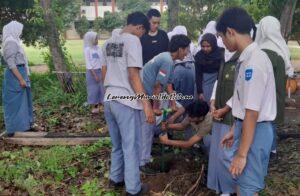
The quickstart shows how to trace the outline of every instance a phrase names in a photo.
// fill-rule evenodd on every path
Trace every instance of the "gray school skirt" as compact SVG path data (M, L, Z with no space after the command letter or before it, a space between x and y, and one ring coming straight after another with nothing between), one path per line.
M103 81L98 82L95 80L91 72L91 70L87 70L86 73L87 95L88 93L87 100L88 104L93 105L103 103L104 92L104 88L102 82ZM95 71L98 77L102 80L101 69L95 69Z

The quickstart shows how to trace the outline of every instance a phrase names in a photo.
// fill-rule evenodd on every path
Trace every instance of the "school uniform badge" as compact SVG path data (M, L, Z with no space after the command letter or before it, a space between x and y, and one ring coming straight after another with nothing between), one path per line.
M246 69L245 74L245 80L247 81L251 80L253 73L253 69Z

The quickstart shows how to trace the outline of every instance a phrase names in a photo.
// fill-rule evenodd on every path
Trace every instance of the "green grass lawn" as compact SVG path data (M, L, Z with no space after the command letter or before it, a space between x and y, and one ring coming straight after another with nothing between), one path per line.
M83 40L69 40L66 42L66 46L69 53L72 57L74 62L78 65L80 65L84 64L83 47ZM39 48L31 46L27 47L25 47L25 51L29 61L34 64L36 65L39 64L44 64L42 53L47 51L49 49L45 48ZM104 40L99 40L99 45L102 46L104 42Z
M72 57L76 65L82 65L84 64L83 47L83 41L81 40L69 40L66 42L66 46L68 51ZM29 47L25 47L25 51L28 57L29 61L36 65L37 64L44 64L42 53L48 50L45 48L36 48L31 46ZM293 43L289 43L291 54L293 60L300 59L300 47L298 47ZM104 42L104 40L100 40L98 45L102 46Z

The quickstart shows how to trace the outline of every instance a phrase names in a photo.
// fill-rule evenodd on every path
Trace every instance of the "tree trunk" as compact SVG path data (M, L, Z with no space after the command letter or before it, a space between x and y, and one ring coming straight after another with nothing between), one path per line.
M296 5L298 0L287 0L284 7L280 17L281 29L282 34L286 41L288 41L289 36L290 36L292 24L293 18L295 11Z
M55 23L55 20L52 12L51 11L51 0L40 0L42 9L43 7L44 19L46 24L47 32L46 30L47 41L49 45L49 48L50 52L55 68L57 76L59 80L64 91L69 92L74 92L74 90L72 86L72 78L70 73L67 73L67 66L65 62L63 52L60 43L59 33Z
M168 0L168 29L170 31L178 24L178 20L179 6L179 0Z

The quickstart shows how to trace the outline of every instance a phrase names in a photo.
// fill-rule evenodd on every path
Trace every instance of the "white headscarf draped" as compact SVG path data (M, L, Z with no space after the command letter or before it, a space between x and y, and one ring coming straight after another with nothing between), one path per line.
M182 34L187 36L187 30L185 26L180 25L175 27L174 28L172 31L168 33L168 37L170 41L171 39L174 35L177 35Z
M8 42L15 42L19 47L19 52L22 53L25 59L25 64L26 70L29 76L29 72L28 61L25 52L21 44L21 40L20 37L22 34L23 28L23 24L16 21L11 21L11 22L4 26L3 29L2 42L2 46L3 50Z
M114 29L112 32L112 37L116 37L119 36L122 30L123 29Z
M282 35L281 36L281 31L280 22L274 17L270 16L266 16L260 20L257 30L255 42L257 42L261 49L268 49L274 51L284 59L285 65L286 75L291 76L293 76L294 72L290 59L290 52L288 47Z
M97 37L97 33L92 31L87 32L84 36L83 40L84 42L84 48L88 47L92 47L94 44Z

